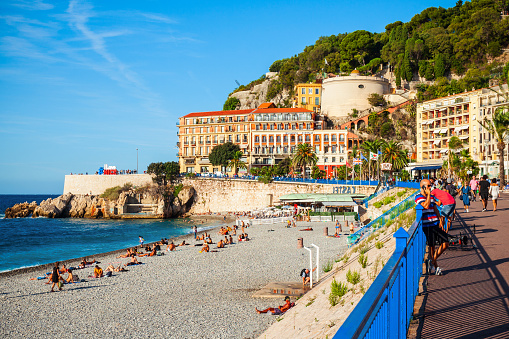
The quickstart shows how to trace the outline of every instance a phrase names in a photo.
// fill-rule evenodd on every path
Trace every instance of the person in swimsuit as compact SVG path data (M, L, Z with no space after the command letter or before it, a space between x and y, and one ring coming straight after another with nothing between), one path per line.
M202 248L199 253L209 252L209 247L207 243L206 242Z
M154 245L154 250L153 248L152 252L143 254L140 254L139 257L150 256L148 257L155 256L157 252L156 249L156 248Z
M59 267L59 263L57 262L53 268L50 281L52 282L51 291L52 292L54 292L54 288L56 284L58 284L60 280ZM60 292L62 289L60 286L59 288Z
M133 253L131 256L131 261L123 266L128 266L141 264L141 262L139 262L136 258L135 254Z
M97 265L95 265L94 272L94 273L93 277L95 278L99 278L103 277L103 272L102 268L101 268Z
M167 245L167 249L165 250L169 251L173 251L177 248L176 247L173 241L171 243Z
M283 314L289 309L295 305L292 302L291 304L290 297L288 296L286 296L284 300L286 301L285 305L280 306L276 308L268 308L264 310L258 310L256 307L255 309L258 314L270 312L274 315L279 315Z

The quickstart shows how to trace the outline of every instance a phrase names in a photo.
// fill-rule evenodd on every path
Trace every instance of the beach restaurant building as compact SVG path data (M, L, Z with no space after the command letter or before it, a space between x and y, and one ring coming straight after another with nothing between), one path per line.
M309 208L314 212L352 212L359 213L358 204L353 200L356 198L362 198L366 196L362 195L332 194L302 193L294 193L285 195L279 197L279 200L286 205L299 206L302 208Z

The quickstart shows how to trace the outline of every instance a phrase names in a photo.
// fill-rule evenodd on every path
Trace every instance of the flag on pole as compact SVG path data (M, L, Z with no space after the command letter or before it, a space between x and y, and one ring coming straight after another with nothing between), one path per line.
M361 160L366 160L367 161L368 160L361 152L360 156Z
M328 63L325 57L325 65L328 65Z
M378 160L378 156L379 154L371 152L370 153L370 160L376 160L374 161Z
M346 165L347 167L351 168L352 167L348 162L347 160Z
M353 164L356 165L360 165L362 164L362 160L359 158L354 158L353 160Z

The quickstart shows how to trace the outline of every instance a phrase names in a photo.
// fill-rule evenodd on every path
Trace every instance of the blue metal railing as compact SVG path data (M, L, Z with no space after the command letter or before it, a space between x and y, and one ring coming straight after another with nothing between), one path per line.
M421 191L416 191L408 197L381 215L377 218L373 220L363 227L352 234L348 236L348 245L349 247L354 244L361 240L372 232L372 230L385 226L386 222L397 217L402 213L415 206L415 196Z
M402 227L393 235L396 239L396 249L373 283L355 308L333 337L337 339L362 338L405 338L410 322L416 297L418 293L418 285L421 274L425 251L425 238L422 228L422 205L417 205L416 210L416 220L409 229L408 234Z

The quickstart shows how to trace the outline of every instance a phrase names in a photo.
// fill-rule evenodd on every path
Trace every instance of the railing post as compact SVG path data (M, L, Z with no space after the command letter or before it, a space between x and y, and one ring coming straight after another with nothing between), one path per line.
M401 266L398 277L398 283L394 284L392 293L396 293L397 297L393 299L396 305L392 305L391 310L396 310L391 315L390 323L391 327L390 334L400 338L405 337L407 327L406 324L407 296L408 292L407 287L407 253L406 248L409 236L404 228L400 227L394 234L394 238L396 238L396 243L395 254L404 252L400 264Z

